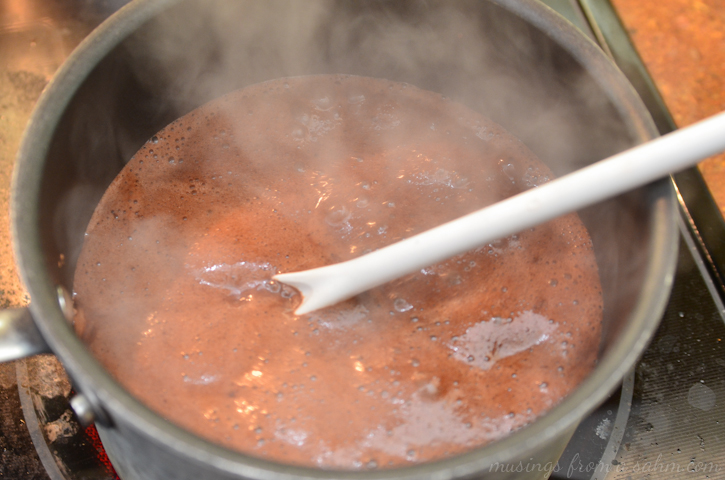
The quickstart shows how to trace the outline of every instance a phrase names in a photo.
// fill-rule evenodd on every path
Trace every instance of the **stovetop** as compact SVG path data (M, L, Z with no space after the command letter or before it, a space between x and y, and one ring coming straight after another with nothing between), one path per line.
M673 291L658 332L634 371L627 375L621 388L582 423L550 478L586 480L673 479L725 478L725 338L725 310L723 306L725 253L716 240L725 237L725 223L695 168L673 177L680 201L680 254ZM28 301L11 263L7 215L10 171L22 130L42 89L72 49L97 25L129 0L5 0L0 9L0 210L0 256L6 263L0 271L0 297L4 307L24 305ZM67 402L72 390L58 361L50 354L0 365L0 478L109 480L116 477L93 427L82 428ZM543 0L598 43L616 61L640 93L662 134L676 128L608 0Z

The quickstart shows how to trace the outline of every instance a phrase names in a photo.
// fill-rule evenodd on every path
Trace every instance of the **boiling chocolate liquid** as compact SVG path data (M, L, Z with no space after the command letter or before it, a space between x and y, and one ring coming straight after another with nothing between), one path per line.
M209 103L172 123L144 145L110 186L90 221L75 277L76 330L102 364L126 388L156 412L200 436L248 454L282 462L329 468L383 468L451 456L495 440L535 420L573 389L594 368L602 314L601 290L590 238L574 213L437 264L330 308L299 317L292 313L301 300L297 291L270 279L276 273L302 270L347 260L440 224L546 181L552 174L530 151L496 124L439 95L404 84L369 78L330 75L283 79L251 86Z

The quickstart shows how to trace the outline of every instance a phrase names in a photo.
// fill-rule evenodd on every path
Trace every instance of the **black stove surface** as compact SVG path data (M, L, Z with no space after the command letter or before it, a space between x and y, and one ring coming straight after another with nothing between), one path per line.
M717 247L712 245L724 222L705 190L704 200L698 173L689 171L673 179L682 200L681 245L673 291L660 328L638 366L625 379L621 388L581 425L550 477L558 479L599 480L725 478L725 343L725 325ZM80 479L97 480L118 478L106 458L94 427L81 428L67 402L72 390L58 361L51 354L0 365L0 479ZM46 82L75 45L94 27L129 0L6 0L0 11L0 123L0 162L12 162L15 153L7 147L16 144L32 107ZM663 133L675 128L607 0L544 0L597 42L615 59L636 86ZM527 465L509 465L510 472Z

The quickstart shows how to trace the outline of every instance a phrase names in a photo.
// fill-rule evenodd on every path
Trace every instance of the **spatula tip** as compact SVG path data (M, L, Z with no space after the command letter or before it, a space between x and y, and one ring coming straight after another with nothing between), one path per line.
M291 273L285 273L274 275L273 280L280 282L293 288L298 291L302 300L294 312L295 315L300 316L311 312L321 307L311 307L309 302L312 292L312 287L304 281L299 279L299 272L295 272Z

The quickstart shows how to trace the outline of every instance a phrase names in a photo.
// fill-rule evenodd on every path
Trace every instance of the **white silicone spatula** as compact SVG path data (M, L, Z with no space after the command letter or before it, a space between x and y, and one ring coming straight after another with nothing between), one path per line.
M294 314L300 315L338 303L367 290L497 239L504 237L643 185L690 166L707 157L725 150L725 112L603 160L584 168L422 233L349 261L300 272L277 274L274 279L296 288L302 294L303 300Z

